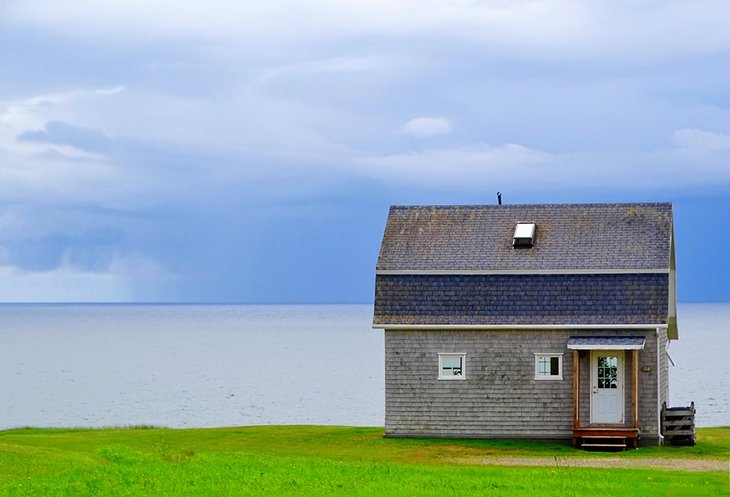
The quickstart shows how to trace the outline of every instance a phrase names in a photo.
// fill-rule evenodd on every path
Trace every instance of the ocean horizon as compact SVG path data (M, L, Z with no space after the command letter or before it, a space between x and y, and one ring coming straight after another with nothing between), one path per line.
M0 412L0 429L28 426L51 427L83 427L151 425L179 428L279 424L304 424L382 426L384 414L383 331L372 329L372 304L266 304L159 302L0 303L0 397L5 402ZM670 368L670 404L679 405L697 404L697 426L730 425L730 387L722 356L730 345L730 335L724 332L730 319L730 303L679 303L679 340L668 349L675 366Z

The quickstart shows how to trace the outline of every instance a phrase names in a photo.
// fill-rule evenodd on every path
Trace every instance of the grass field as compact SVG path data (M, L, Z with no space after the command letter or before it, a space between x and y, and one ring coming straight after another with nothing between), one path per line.
M641 496L707 496L730 495L728 471L693 471L648 469L619 469L611 467L618 460L670 460L680 469L686 461L730 461L730 428L699 429L696 447L652 447L616 454L586 453L561 444L515 441L452 440L398 440L382 438L382 428L279 426L184 430L149 429L59 430L27 429L0 432L0 496L257 496L325 496L329 495L356 496L505 496L528 495L553 496L592 495ZM539 458L540 466L522 467L473 463L494 458ZM564 462L589 461L604 468L575 467Z

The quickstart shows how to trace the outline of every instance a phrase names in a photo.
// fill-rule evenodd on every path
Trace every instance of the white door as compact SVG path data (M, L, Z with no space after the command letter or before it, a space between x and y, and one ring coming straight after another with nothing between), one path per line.
M591 423L602 423L611 424L624 423L624 351L591 351Z

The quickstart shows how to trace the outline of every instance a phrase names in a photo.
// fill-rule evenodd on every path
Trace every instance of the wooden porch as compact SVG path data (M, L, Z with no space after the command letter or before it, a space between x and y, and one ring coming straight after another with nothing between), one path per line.
M582 425L580 414L580 350L573 350L573 419L572 442L573 446L588 449L604 450L633 448L637 448L640 435L638 402L639 350L634 349L630 351L632 355L631 408L631 422L620 425L600 425L594 424Z

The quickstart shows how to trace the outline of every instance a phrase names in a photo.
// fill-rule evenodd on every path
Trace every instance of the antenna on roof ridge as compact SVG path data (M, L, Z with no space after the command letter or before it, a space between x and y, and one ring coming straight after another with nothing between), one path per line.
M497 192L497 195L498 205L502 205L502 200L501 196L502 196L501 192Z

